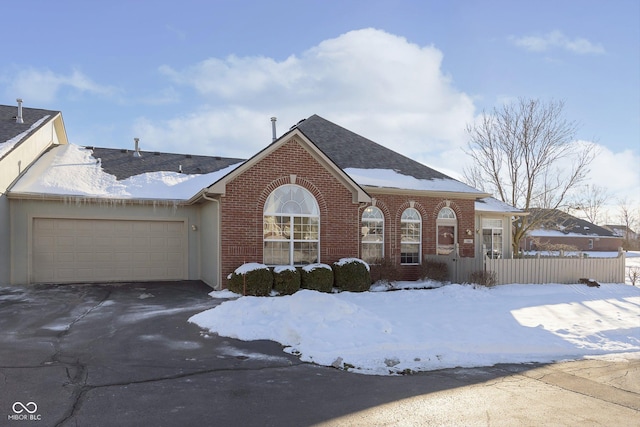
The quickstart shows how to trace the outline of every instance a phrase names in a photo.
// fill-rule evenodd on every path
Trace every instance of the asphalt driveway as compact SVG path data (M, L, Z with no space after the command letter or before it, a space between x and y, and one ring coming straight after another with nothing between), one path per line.
M223 301L208 297L209 288L200 282L175 282L16 287L0 287L0 425L77 426L170 426L395 425L572 425L585 422L590 425L640 425L640 361L618 363L589 361L549 365L502 365L488 368L444 370L400 377L382 377L359 375L304 363L282 351L280 344L267 341L246 342L205 334L186 319Z

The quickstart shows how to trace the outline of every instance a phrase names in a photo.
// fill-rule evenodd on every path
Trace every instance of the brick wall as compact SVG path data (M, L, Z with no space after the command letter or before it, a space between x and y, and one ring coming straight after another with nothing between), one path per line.
M475 213L474 200L458 199L450 199L435 197L419 197L412 195L387 194L370 192L371 197L375 198L375 205L383 212L385 220L385 238L384 249L385 257L391 258L400 268L402 280L414 280L419 277L420 267L408 265L400 266L401 228L401 216L404 210L412 206L420 213L422 221L422 254L436 254L436 221L439 210L448 205L456 214L458 223L457 230L457 241L459 245L460 255L464 257L474 257L474 243L464 243L464 239L475 237L466 235L466 230L474 230L475 224L474 217Z
M305 188L313 194L320 208L320 261L329 264L343 257L358 257L360 253L360 234L362 207L352 202L352 193L329 171L316 161L314 157L293 138L279 147L226 185L226 195L221 198L221 266L223 279L244 262L263 262L263 208L266 200L273 190L282 185L294 183ZM464 244L465 231L474 229L474 200L380 194L372 194L378 207L383 211L385 218L385 255L390 256L400 265L400 219L403 211L412 205L422 215L422 254L434 254L436 250L436 217L441 208L447 205L454 210L458 219L458 241L460 245L460 255L467 257L474 257L474 243ZM404 280L415 280L419 274L419 266L402 266L401 271Z
M546 236L535 238L543 245L567 245L572 246L581 251L597 251L616 252L622 245L622 238L616 237L578 236ZM532 241L532 237L527 237L521 241L520 248L526 250L538 250L536 243ZM591 249L588 241L593 240L593 246Z
M273 190L282 185L294 183L305 188L313 194L320 208L320 261L329 264L341 258L357 256L359 244L359 212L358 205L353 203L352 193L333 175L328 171L304 148L293 139L281 146L227 185L226 194L221 201L221 226L223 231L221 238L221 267L224 278L244 262L263 262L263 208L266 200ZM291 179L295 174L295 182Z

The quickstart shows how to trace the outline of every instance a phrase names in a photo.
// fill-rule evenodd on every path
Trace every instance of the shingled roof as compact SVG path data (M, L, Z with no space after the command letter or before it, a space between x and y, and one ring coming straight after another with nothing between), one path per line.
M541 219L542 221L539 228L547 230L555 230L567 234L588 236L611 237L615 237L615 234L610 230L592 223L586 220L575 217L569 214L556 209L550 209L532 208L530 211L531 220L536 220Z
M427 166L331 122L317 115L312 116L298 123L296 127L339 167L344 170L348 168L369 169L386 169L393 170L403 175L411 176L417 179L453 179Z
M17 123L16 118L18 111L17 105L15 106L0 105L0 152L5 154L22 141L30 134L34 132L41 126L43 126L46 120L43 120L41 124L26 134L18 141L14 141L9 150L3 150L3 145L7 143L27 131L38 121L48 116L52 118L59 114L59 111L29 108L22 107L22 114L24 123Z
M181 172L187 174L205 174L217 171L244 161L243 159L227 158L215 156L204 156L185 154L179 154L144 151L140 151L141 156L134 156L134 150L87 147L95 158L100 160L102 168L105 172L115 176L120 181L136 175L152 172L165 171Z

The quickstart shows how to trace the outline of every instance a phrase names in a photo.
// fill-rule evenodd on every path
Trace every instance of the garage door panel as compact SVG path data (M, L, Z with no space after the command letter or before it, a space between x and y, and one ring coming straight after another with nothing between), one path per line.
M33 222L32 251L32 281L38 283L61 283L138 280L177 280L184 279L186 275L187 238L183 221L104 220L34 218Z
M53 255L56 262L73 262L75 259L75 254L72 252L59 252Z

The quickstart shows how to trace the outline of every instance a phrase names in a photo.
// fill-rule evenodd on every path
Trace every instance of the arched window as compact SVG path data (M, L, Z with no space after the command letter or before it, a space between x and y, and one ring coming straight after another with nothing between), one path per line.
M374 263L375 261L384 257L384 217L382 211L378 208L374 206L369 206L364 210L362 215L361 242L361 256L363 260L369 263Z
M319 241L320 231L319 210L317 202L311 193L302 187L290 183L277 188L270 194L265 203L263 213L263 262L268 265L301 265L319 262Z
M420 264L421 244L421 237L422 221L419 212L413 208L408 208L402 213L401 220L401 264Z
M448 254L454 251L457 240L457 221L455 213L452 208L447 207L442 208L438 214L436 222L437 234L437 254Z

